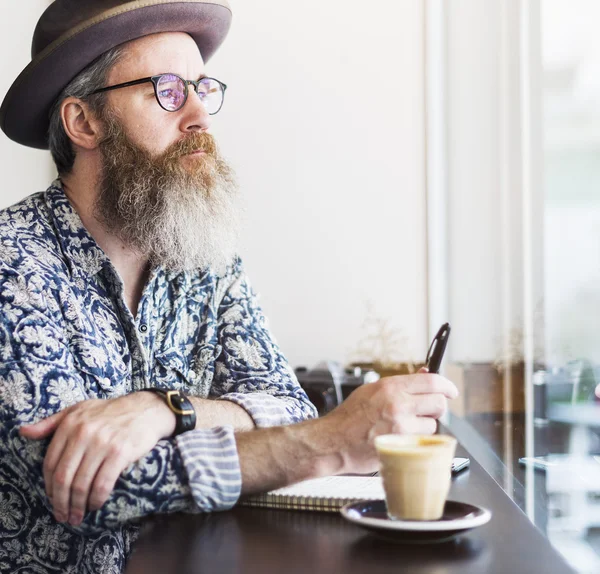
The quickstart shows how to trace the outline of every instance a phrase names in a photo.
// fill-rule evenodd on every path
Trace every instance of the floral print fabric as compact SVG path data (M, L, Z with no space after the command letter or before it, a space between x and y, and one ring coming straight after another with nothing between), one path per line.
M78 528L55 522L45 491L42 464L49 441L30 441L19 437L19 426L41 420L77 402L92 398L111 399L151 386L178 389L199 397L234 401L248 411L258 426L294 423L317 414L273 339L239 259L221 277L209 271L172 273L159 268L153 269L139 305L137 316L133 317L124 302L122 281L109 260L82 225L57 179L50 188L0 212L0 571L15 573L121 573L138 528L139 519L155 513L212 511L229 508L238 500L241 481L233 432L229 427L192 431L173 439L162 439L151 452L123 472L109 500L100 510L88 514Z

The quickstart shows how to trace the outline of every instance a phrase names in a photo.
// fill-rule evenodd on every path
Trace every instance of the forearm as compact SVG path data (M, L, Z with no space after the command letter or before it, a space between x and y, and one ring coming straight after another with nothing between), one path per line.
M195 430L213 428L219 426L231 426L236 431L249 431L255 428L254 420L246 410L234 402L223 400L204 399L196 397L189 397L196 412L196 423ZM156 410L155 420L160 429L165 429L162 433L163 438L171 437L175 430L176 420L174 414L163 399L151 393L142 393L153 399Z
M250 494L278 488L304 480L345 472L345 464L343 454L343 445L339 444L341 436L328 427L329 421L321 418L293 425L257 430L251 433L236 433L236 440L242 479L242 494Z
M80 402L33 425L24 427L5 411L0 419L0 439L7 452L0 448L3 465L12 461L22 467L22 473L49 512L58 512L58 521L70 519L67 527L81 534L97 533L152 514L221 510L232 506L238 498L241 482L233 429L220 427L189 432L180 436L183 442L166 439L174 431L174 416L161 397L151 393L141 393L107 401L92 400ZM109 475L95 477L90 484L89 495L78 501L73 493L89 492L82 482L77 483L77 477L86 473L78 467L78 460L64 459L62 449L58 462L52 463L51 451L61 432L77 437L78 443L85 442L84 452L101 456L101 469L112 465L117 479L113 487ZM45 440L47 444L35 449L25 447L27 440ZM104 450L112 436L117 438L117 446ZM67 489L67 506L58 506ZM18 425L21 431L15 436L9 430ZM63 476L74 475L73 481L65 484ZM115 430L128 428L124 436ZM49 442L46 437L50 431L53 438ZM27 413L21 413L25 421L29 418ZM154 437L166 437L156 443ZM141 454L133 454L132 449L137 449ZM96 443L95 437L104 437ZM133 464L122 463L131 459Z
M218 397L219 401L234 403L244 409L250 416L255 427L260 428L295 424L316 417L317 413L315 407L310 402L301 388L286 389L283 387L278 389L271 388L252 392L229 392Z
M247 411L239 405L233 402L225 400L219 400L203 399L195 397L189 397L192 403L196 412L196 429L206 429L218 426L229 426L233 427L235 431L249 431L254 429L255 425L253 419Z
M196 429L207 428L225 425L232 426L236 432L254 430L252 429L294 424L315 416L314 408L307 398L305 403L292 396L274 396L265 392L255 392L251 393L229 393L215 399L203 399L195 397L189 397L196 411Z

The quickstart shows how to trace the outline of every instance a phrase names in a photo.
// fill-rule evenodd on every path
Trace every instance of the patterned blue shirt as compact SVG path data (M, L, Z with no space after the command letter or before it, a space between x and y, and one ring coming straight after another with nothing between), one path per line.
M316 414L271 335L239 259L220 276L208 271L172 273L159 268L152 271L134 318L124 302L123 285L113 265L82 224L57 180L49 189L0 212L0 571L15 573L121 573L142 517L158 513L211 511L231 508L237 500L242 486L233 429L227 426L187 432L174 439L161 440L153 450L122 473L109 499L100 510L88 513L79 527L56 523L45 490L42 467L49 440L33 441L22 438L18 431L23 424L36 422L78 402L91 398L110 399L150 386L180 389L193 396L233 401L247 410L258 427L294 423Z

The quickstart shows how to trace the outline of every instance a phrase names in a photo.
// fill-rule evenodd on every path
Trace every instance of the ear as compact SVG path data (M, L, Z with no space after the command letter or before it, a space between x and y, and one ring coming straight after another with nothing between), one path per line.
M78 98L68 97L62 102L60 112L64 130L74 144L85 149L91 150L96 148L101 134L101 123L97 117L92 113L88 104Z

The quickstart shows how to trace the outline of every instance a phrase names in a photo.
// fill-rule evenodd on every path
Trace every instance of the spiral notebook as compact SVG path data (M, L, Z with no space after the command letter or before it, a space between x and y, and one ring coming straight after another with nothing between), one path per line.
M296 510L303 510L336 512L346 504L366 500L384 499L384 494L381 477L347 476L330 476L322 478L309 480L287 487L261 494L247 497L240 501L240 505L257 507Z

